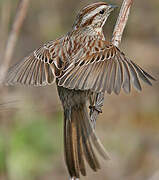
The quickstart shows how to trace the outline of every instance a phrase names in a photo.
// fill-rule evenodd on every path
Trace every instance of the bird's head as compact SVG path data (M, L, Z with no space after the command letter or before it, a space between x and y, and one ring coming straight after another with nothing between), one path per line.
M76 29L80 29L85 31L89 30L96 32L101 32L104 25L111 12L113 11L116 6L114 5L110 5L104 2L96 2L98 3L94 3L83 8L78 14L76 18L76 20L73 27L76 31Z

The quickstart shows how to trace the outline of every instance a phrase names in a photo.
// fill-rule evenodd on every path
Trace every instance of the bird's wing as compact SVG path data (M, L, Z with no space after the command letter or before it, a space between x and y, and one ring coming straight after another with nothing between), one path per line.
M110 94L113 90L116 94L120 93L121 88L123 88L125 92L129 93L131 90L131 82L136 89L141 90L141 87L139 79L141 79L148 84L152 86L150 80L156 80L152 76L147 73L139 66L132 61L125 57L124 53L123 53L116 47L109 42L103 41L102 43L102 47L95 52L87 54L86 56L79 59L76 59L72 62L59 79L59 86L61 86L72 89L86 90L90 90L98 92L106 92Z
M6 83L10 85L20 84L27 85L42 86L53 83L58 76L61 75L62 69L64 68L65 64L65 57L64 55L62 56L64 53L62 48L61 47L61 39L56 39L58 40L48 42L43 46L36 50L27 57L22 60L10 69L7 75L6 79Z

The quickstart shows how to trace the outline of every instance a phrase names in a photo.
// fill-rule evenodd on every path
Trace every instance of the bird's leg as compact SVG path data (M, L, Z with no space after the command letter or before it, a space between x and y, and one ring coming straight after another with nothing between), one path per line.
M95 128L97 118L99 113L102 113L102 108L104 100L104 93L95 93L91 95L90 100L90 107L89 105L90 111L90 119L94 128Z

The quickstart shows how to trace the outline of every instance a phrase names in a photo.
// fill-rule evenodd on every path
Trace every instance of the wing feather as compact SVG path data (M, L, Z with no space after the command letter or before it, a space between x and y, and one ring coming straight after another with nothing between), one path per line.
M114 88L115 79L116 71L116 64L113 60L112 62L112 68L110 77L109 84L107 92L110 94L111 94Z
M146 73L145 73L143 69L142 69L132 61L131 62L132 64L136 70L138 74L143 81L149 85L153 86L152 85L152 84L149 79L154 80L155 80L153 77Z
M59 44L63 41L61 39L61 42L58 38L58 40L49 42L42 47L36 50L23 60L19 62L14 66L10 69L7 75L6 82L9 85L21 84L26 85L43 86L48 84L52 84L58 76L60 76L63 69L64 69L65 63L65 62L63 50Z
M91 89L93 89L97 86L95 85L99 83L99 89L101 87L101 83L103 82L99 82L103 79L101 78L104 71L104 63L100 63L97 67L96 65L97 69L96 67L96 72L93 73L98 74L100 75L95 77L91 87Z
M115 95L116 93L118 95L120 92L123 81L123 70L122 65L120 61L121 60L116 59L116 66L117 64L116 72L117 70L116 74L116 78L114 88Z
M142 90L138 77L136 72L132 64L127 60L125 60L128 65L129 68L132 76L131 75L133 83L133 84L136 89L140 91Z
M127 93L130 93L131 89L131 82L136 89L140 91L142 90L141 85L139 79L141 79L145 82L150 85L152 84L150 80L156 80L152 76L145 72L141 67L137 65L133 62L125 57L125 54L121 52L118 48L109 43L105 41L105 48L102 47L100 51L95 52L87 54L83 57L73 60L72 62L76 62L69 65L65 71L59 78L59 86L61 86L72 89L89 90L99 92L106 92L110 94L114 91L116 94L120 94L121 88Z
M105 89L105 78L102 77L106 77L107 71L106 70L109 64L107 61L103 61L103 65L104 63L103 67L103 71L101 75L100 79L99 83L100 81L100 84L97 88L96 86L96 90L97 92L102 90L102 88ZM95 83L93 88L95 89L96 84Z
M130 78L130 73L127 65L125 61L121 62L123 63L124 69L124 78L123 85L122 86L124 90L126 93L130 93L131 89Z
M63 49L65 40L63 38L48 43L36 50L31 54L23 60L18 63L12 68L10 69L6 79L7 83L12 85L17 84L31 85L38 86L43 86L48 84L52 84L58 78L58 85L66 88L80 90L89 90L99 92L106 92L110 94L113 92L119 94L122 88L128 94L131 90L131 82L137 90L141 91L141 87L140 80L141 78L146 84L152 85L151 80L155 80L153 77L143 70L140 66L136 64L132 61L125 57L125 54L121 52L118 48L114 46L110 43L105 41L97 40L95 41L100 41L100 43L96 42L95 44L101 44L97 51L93 49L94 47L89 47L90 49L87 53L83 51L87 47L81 46L84 47L80 49L76 53L70 54L66 51L67 48Z

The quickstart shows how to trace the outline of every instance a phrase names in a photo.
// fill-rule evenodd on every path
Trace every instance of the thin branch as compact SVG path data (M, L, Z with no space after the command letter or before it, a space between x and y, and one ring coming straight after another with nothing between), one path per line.
M19 0L19 2L15 17L13 23L12 28L7 41L3 56L1 57L3 61L1 64L0 71L0 77L1 82L3 82L5 78L9 65L13 55L14 50L18 37L19 33L23 23L24 19L25 18L29 3L29 0ZM10 177L8 163L9 138L9 134L8 134L10 131L9 126L10 128L10 121L8 121L7 115L8 114L4 112L2 113L1 114L1 119L0 117L1 123L1 129L0 129L3 135L4 143L3 148L2 146L4 153L4 179L6 180L10 180ZM0 84L1 100L5 97L6 93L7 93L5 88Z
M26 13L28 8L29 0L20 0L18 6L17 11L13 24L12 29L9 35L6 46L3 59L3 63L1 64L0 71L1 82L3 82L5 78L10 62L13 55L14 50L18 36L24 20L26 16Z
M132 7L133 0L124 0L120 10L120 12L115 26L112 39L112 43L116 46L118 47L121 41L123 33L124 30L127 22L130 11L131 5Z
M4 53L5 45L6 40L8 35L8 30L11 14L11 9L12 5L10 4L12 4L10 0L5 0L7 1L3 2L0 8L0 59L1 59Z
M112 43L116 46L118 47L120 42L121 42L122 37L123 33L124 30L127 22L130 11L131 5L132 7L133 0L123 0L123 1L118 18L113 32L112 39ZM95 110L97 109L101 109L102 105L103 107L104 99L104 93L98 93L96 97L96 99L94 103L96 108L91 110L90 113L90 119L92 122L95 128L95 125L97 118L99 114L99 111Z

